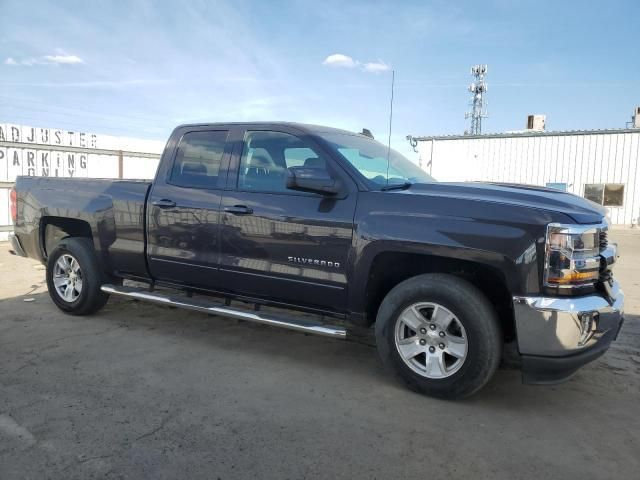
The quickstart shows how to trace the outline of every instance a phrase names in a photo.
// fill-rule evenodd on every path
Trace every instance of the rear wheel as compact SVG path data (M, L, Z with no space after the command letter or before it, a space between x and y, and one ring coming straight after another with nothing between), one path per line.
M48 258L46 275L49 294L53 302L64 312L76 315L85 315L93 313L105 305L109 297L99 289L106 279L101 269L91 242L84 238L64 238L56 247Z
M499 363L502 347L500 328L494 309L481 292L467 281L450 275L436 274L425 274L404 281L392 289L381 304L376 321L376 342L383 363L400 377L408 387L415 391L437 397L454 399L470 395L482 387L492 377Z

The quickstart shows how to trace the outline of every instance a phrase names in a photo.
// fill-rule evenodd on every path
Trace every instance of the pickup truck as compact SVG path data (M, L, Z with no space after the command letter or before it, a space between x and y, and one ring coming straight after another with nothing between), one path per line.
M174 130L163 152L154 181L18 177L10 198L15 229L10 238L14 253L46 263L46 279L52 302L67 314L88 315L103 307L112 294L343 339L366 330L374 340L383 364L413 390L440 398L460 398L476 392L490 380L506 351L515 350L525 383L548 383L562 381L607 350L622 326L624 296L611 271L617 257L615 244L608 242L606 211L590 201L565 192L533 186L490 183L439 183L402 155L374 140L368 131L356 133L326 127L280 122L182 125Z

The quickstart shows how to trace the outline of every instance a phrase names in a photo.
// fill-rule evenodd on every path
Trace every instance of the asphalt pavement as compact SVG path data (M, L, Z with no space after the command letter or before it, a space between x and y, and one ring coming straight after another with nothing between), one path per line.
M452 402L431 399L408 391L384 371L372 346L318 337L233 320L112 298L105 309L92 317L69 317L54 307L47 294L42 265L7 254L8 244L0 245L0 479L50 479L129 478L175 479L428 478L512 479L523 478L601 479L606 478L638 478L640 455L640 235L626 229L610 235L619 242L623 256L615 272L627 294L626 323L618 340L604 357L587 366L567 383L553 386L524 386L516 369L501 369L481 392L464 401Z

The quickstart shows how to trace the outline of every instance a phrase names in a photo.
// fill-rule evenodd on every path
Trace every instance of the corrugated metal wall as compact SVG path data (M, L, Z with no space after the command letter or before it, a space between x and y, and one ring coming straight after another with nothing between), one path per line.
M164 142L122 137L118 137L57 129L41 128L0 123L0 240L6 240L11 223L9 207L9 190L17 175L103 178L118 178L151 179L155 174L160 155L164 147Z
M438 138L419 141L418 146L421 165L439 181L493 181L545 185L549 183L566 183L568 192L584 196L584 184L600 184L611 183L624 185L624 198L622 207L608 206L613 224L625 224L638 223L640 216L640 189L637 184L640 179L639 163L640 159L640 131L625 131L618 133L574 133L529 135L495 136L446 139Z

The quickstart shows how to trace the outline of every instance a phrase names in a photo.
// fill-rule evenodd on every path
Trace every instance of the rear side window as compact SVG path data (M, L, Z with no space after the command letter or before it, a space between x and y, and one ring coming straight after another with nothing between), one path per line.
M170 183L179 186L199 188L217 188L221 162L224 154L228 131L199 131L185 133L178 146L170 178Z

